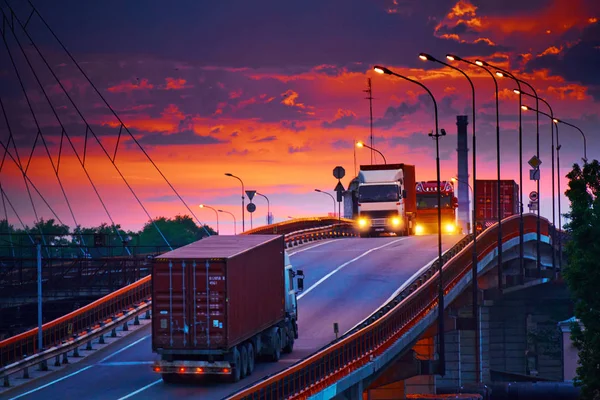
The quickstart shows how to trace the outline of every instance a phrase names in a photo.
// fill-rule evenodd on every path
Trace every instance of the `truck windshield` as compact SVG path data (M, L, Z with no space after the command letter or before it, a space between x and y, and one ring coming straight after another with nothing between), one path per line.
M359 187L358 196L358 203L379 202L397 202L399 199L399 190L398 186L394 185L370 185Z
M433 193L434 194L417 194L417 209L424 209L437 208L438 203L437 202L437 194ZM442 208L452 208L452 196L448 194L442 194L441 198L441 202Z

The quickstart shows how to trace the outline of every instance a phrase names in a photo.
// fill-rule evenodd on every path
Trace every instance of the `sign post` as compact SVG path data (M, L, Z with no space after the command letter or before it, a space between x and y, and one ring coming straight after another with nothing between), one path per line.
M343 199L343 194L344 188L340 181L345 175L345 169L340 166L336 166L333 171L333 175L338 181L338 182L334 190L337 192L338 212L338 223L341 224L341 203Z
M256 210L256 206L254 203L250 202L247 206L246 208L249 213L250 213L250 217L251 229L252 229L253 220L252 217L252 213ZM257 191L246 191L247 194L250 199L250 201L252 201L252 197L255 195L253 194ZM252 196L251 196L249 192L252 192Z

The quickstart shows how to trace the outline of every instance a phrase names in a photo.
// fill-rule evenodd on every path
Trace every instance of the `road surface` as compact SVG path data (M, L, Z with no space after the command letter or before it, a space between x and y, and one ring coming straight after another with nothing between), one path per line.
M316 351L334 339L333 323L338 322L340 335L352 328L378 308L409 278L437 256L437 236L371 238L354 238L331 240L312 243L289 251L294 268L305 270L305 290L298 298L299 318L299 337L291 354L284 355L278 363L258 363L252 376L235 383L206 382L191 384L168 385L163 383L159 375L151 371L151 364L158 357L151 352L150 325L140 329L117 342L54 374L50 374L3 394L2 398L13 399L163 399L171 398L184 399L190 398L221 399L255 381L281 370ZM448 248L459 240L459 236L444 237L444 249Z

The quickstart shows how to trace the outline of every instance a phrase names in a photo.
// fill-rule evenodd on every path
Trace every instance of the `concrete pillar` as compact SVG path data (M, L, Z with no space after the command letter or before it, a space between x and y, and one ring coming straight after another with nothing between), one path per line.
M435 376L436 379L435 383L437 387L458 387L462 384L461 369L461 352L462 348L461 343L461 336L462 332L458 330L453 330L445 332L445 350L446 352L445 357L446 361L445 370L446 373L443 377L438 375Z
M436 383L434 375L419 375L405 380L405 395L420 394L435 394ZM435 351L435 341L433 337L427 337L429 338L424 338L418 341L413 348L417 358L425 360L430 360L434 359ZM448 351L447 344L446 346L446 353Z
M491 383L490 368L490 307L484 305L479 308L480 324L480 341L481 373L481 381L484 383Z

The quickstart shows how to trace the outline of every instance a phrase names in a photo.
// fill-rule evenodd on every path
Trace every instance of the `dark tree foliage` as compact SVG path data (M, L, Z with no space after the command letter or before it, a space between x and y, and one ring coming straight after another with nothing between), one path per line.
M140 246L147 247L157 247L166 248L167 244L154 225L156 225L173 248L182 246L201 239L207 235L204 229L198 226L190 216L186 215L178 215L173 218L160 217L146 223L140 233ZM212 236L217 233L211 227L205 226Z
M583 166L583 171L577 163L567 176L570 180L566 194L572 204L569 215L570 221L565 227L572 237L567 246L568 264L564 272L564 276L569 288L575 299L575 315L582 325L583 329L577 324L573 324L572 335L572 340L579 353L579 365L577 372L576 384L582 386L582 398L592 400L600 399L600 164L596 160Z

